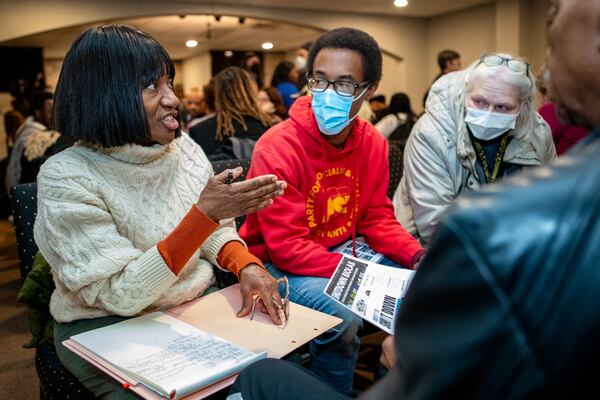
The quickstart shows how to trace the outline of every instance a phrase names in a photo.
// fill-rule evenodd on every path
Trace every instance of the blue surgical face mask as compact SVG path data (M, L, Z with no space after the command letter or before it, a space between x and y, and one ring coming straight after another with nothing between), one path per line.
M357 100L362 97L366 90L358 97L348 97L339 95L332 87L322 92L313 92L311 105L320 131L325 135L334 136L338 134L354 120L358 114L350 118L350 111L353 103Z

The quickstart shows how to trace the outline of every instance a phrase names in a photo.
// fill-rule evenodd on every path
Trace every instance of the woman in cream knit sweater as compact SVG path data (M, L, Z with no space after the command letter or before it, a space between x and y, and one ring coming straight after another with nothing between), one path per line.
M35 240L52 269L56 288L51 298L50 311L57 322L54 333L57 352L63 364L97 396L115 398L131 396L109 378L63 347L60 343L72 335L150 311L169 308L200 296L213 281L212 264L239 276L243 305L238 316L249 314L253 295L272 300L264 304L275 324L281 323L275 307L280 300L276 283L259 261L248 252L236 232L232 218L264 208L286 187L271 174L231 185L225 181L241 174L241 169L230 170L213 177L211 165L199 146L185 134L181 134L177 119L178 100L172 90L174 67L165 50L150 36L131 27L110 25L87 30L74 42L64 61L55 97L55 121L57 129L77 141L76 145L49 159L43 166L38 177L38 213L35 225Z

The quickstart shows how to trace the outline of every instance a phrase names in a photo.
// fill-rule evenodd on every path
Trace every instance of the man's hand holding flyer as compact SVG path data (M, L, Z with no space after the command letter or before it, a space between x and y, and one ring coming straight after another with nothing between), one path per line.
M345 251L339 251L344 255L337 268L324 291L328 295L361 317L388 333L393 334L394 321L401 302L410 284L415 272L408 269L383 265L350 256Z

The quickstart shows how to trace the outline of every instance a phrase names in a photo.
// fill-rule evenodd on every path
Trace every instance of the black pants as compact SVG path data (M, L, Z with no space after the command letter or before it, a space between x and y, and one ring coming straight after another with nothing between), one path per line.
M243 400L313 400L317 399L336 400L349 400L350 398L343 395L334 388L314 375L308 370L296 364L287 361L271 359L266 359L255 363L243 371L232 386L230 394L241 393Z

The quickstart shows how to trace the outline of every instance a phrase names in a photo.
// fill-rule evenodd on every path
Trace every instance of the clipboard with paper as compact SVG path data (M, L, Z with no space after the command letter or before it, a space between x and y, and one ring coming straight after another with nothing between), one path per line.
M86 343L75 336L62 344L131 389L142 397L150 399L170 398L201 399L230 385L243 368L256 360L267 357L280 358L340 323L340 319L290 302L290 318L286 327L281 328L273 324L267 315L257 312L253 320L247 318L238 318L234 315L241 305L238 284L163 312L154 313L128 320L133 332L143 333L148 338L141 340L135 338L135 333L130 340L136 343L144 342L148 346L159 346L154 351L158 358L166 356L164 345L181 350L200 349L203 338L208 338L212 346L221 346L218 353L234 354L234 361L222 360L225 364L215 367L207 380L202 377L189 375L183 384L178 383L178 390L167 387L158 390L144 377L128 368L118 367L108 359L107 347L114 354L123 336L117 340L113 334L123 334L117 324L91 331L81 335L96 333L95 343ZM146 353L131 361L143 370L144 365L149 363L159 370L154 376L179 375L160 370L151 354ZM171 366L191 366L189 358L178 354L171 361ZM184 337L177 337L178 342L169 341L168 331L183 329ZM143 324L148 321L160 323L159 328L153 327L143 330ZM138 353L130 345L128 350ZM164 335L160 341L155 335ZM97 347L99 339L102 345ZM127 349L128 343L122 343Z

